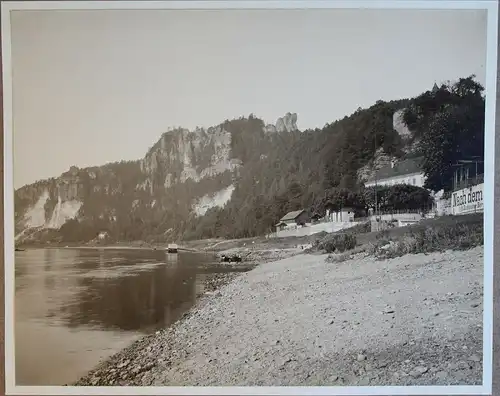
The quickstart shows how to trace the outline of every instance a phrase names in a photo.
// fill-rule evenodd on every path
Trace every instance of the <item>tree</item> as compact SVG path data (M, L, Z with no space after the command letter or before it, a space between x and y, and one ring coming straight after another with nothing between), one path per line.
M377 186L376 191L378 206L380 210L392 212L393 211L410 209L427 211L433 206L433 199L429 190L421 187L404 184L399 185L387 186ZM375 207L375 187L370 187L363 190L362 194L366 210Z
M403 114L403 120L419 141L419 147L424 157L423 169L427 179L424 187L437 191L443 189L447 191L451 190L454 170L453 166L460 160L475 158L480 164L484 158L484 124L485 102L483 94L484 88L475 79L475 75L466 78L462 78L453 84L443 84L439 89L426 92L416 98Z

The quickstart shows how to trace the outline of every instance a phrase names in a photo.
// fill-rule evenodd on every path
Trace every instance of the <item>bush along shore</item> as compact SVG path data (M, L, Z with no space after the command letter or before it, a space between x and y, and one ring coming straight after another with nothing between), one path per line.
M182 318L168 328L143 338L109 359L80 380L74 385L136 385L140 386L205 385L209 386L246 385L449 385L481 384L482 379L482 285L483 269L482 216L462 216L462 219L450 218L435 219L415 226L375 233L368 232L367 227L358 227L345 233L330 234L316 240L306 252L298 247L283 256L218 284L215 292L203 298Z

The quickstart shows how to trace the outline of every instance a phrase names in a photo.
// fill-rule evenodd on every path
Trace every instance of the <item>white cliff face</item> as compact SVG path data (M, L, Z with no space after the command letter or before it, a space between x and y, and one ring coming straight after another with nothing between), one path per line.
M231 185L226 188L219 191L214 194L210 195L206 195L201 198L193 205L193 209L197 216L201 216L205 215L208 210L215 207L223 207L231 198L233 192L235 188L234 185Z
M373 176L375 171L389 165L393 161L398 158L387 155L380 147L375 154L374 159L357 171L359 181L364 182ZM412 133L403 121L403 113L405 109L397 110L393 115L393 128L403 139L403 141L407 142L403 150L407 153L414 151L418 146L419 142L416 140L412 142L411 141ZM411 145L407 143L411 142Z
M212 144L215 152L211 157L211 165L200 172L200 178L209 177L217 175L233 169L233 165L230 158L231 154L231 134L220 127L209 129L210 133L210 144Z
M292 132L298 130L297 125L297 114L295 113L286 113L285 116L279 118L276 122L276 131L279 132Z
M395 112L393 116L393 127L398 133L406 144L403 150L406 154L407 153L413 152L418 149L420 141L419 139L412 139L412 133L406 125L403 120L403 113L405 109L402 109Z
M46 219L45 209L45 205L49 199L49 195L48 191L44 191L38 200L32 207L28 208L24 215L24 224L25 230L32 228L58 229L70 219L76 218L83 203L75 199L63 202L60 195L58 201L51 215L50 219Z
M403 120L403 115L404 109L403 109L396 111L393 116L393 128L403 137L407 137L411 136L411 132L410 131L406 125Z
M206 177L210 177L228 171L232 171L236 166L231 160L231 134L220 126L207 129L197 128L193 133L186 129L178 129L170 131L163 135L158 146L148 153L141 163L141 170L148 176L147 180L136 188L146 190L153 188L151 180L154 173L160 171L167 172L162 186L167 189L177 182L183 183L190 179L196 182ZM201 166L198 164L203 161Z
M141 162L141 170L146 176L146 180L137 185L137 189L153 193L156 188L168 189L176 183L184 183L189 180L196 182L208 177L213 177L226 171L235 172L242 166L241 161L232 158L231 147L231 133L221 125L207 129L197 128L193 131L179 128L170 130L162 135L160 140L146 155ZM275 125L267 125L263 131L269 133L282 132L291 132L297 130L297 113L288 113L278 119ZM161 174L161 179L156 178Z
M61 198L59 195L57 204L54 209L50 220L45 226L45 228L54 229L58 229L64 225L68 220L76 218L80 209L83 203L77 200L73 200L62 202Z
M24 220L26 228L40 227L44 226L46 222L45 215L45 211L44 207L49 198L49 193L45 190L35 204L30 208L26 212L24 216Z

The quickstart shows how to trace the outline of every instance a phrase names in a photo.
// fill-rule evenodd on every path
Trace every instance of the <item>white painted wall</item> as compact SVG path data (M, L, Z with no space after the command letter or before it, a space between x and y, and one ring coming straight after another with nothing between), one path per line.
M391 178L382 179L365 183L365 187L374 187L375 185L382 186L388 186L400 184L407 184L416 186L423 187L426 179L424 173L415 173L411 174L403 175Z
M326 232L330 233L340 231L340 230L349 228L358 224L357 222L329 222L327 223L321 223L303 227L299 227L294 229L286 229L282 231L279 231L274 234L269 236L279 238L283 237L300 236L306 236L315 234L321 232Z
M339 223L353 221L354 219L354 211L345 209L337 212L329 212L331 211L327 209L325 219L327 222L337 222Z
M398 214L384 214L376 216L370 216L372 227L372 231L376 231L379 230L379 227L385 228L383 223L389 223L396 227L402 227L418 223L425 218L419 213L400 213ZM378 217L379 222L375 221ZM380 226L376 224L380 222Z
M378 218L383 221L390 221L395 220L405 222L412 222L419 221L423 219L422 215L419 213L400 213L398 214L383 214L375 216L370 216L370 220L374 221L377 217Z

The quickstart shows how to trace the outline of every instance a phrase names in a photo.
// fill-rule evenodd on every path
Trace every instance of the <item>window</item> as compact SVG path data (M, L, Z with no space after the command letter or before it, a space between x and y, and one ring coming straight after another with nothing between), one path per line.
M414 185L416 185L416 178L413 178L412 183Z

